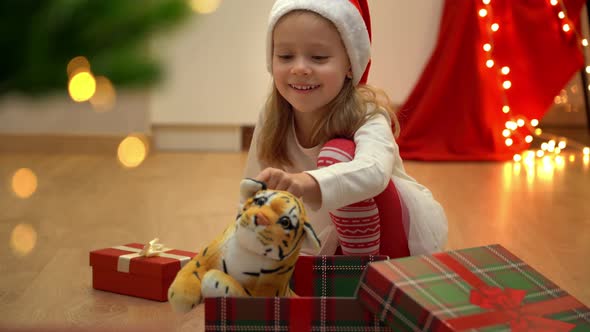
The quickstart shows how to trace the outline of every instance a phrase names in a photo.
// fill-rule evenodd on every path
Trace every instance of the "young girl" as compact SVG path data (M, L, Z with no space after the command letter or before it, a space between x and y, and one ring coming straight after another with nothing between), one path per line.
M302 197L312 224L322 243L320 254L384 254L393 258L439 251L443 249L447 234L447 221L442 208L432 196L431 192L405 173L393 133L399 128L389 100L382 91L366 85L370 61L370 19L366 0L277 0L270 13L267 41L267 66L273 78L273 86L264 111L260 116L255 129L244 176L265 182L269 189L285 190Z

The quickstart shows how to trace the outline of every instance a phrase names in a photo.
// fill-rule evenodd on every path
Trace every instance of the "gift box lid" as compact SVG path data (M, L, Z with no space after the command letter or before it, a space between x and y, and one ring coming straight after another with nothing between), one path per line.
M550 326L555 331L590 331L590 310L580 302L500 245L490 245L430 255L416 256L373 263L369 264L360 282L356 295L363 305L393 327L403 331L458 331L462 330L495 331L511 328L515 331L543 331Z
M130 243L120 246L95 250L90 252L90 266L96 269L111 270L161 279L165 277L174 277L182 265L190 260L197 253L174 249L166 250L160 256L142 257L135 257L137 252L143 248L145 244L135 243ZM127 267L120 263L122 259L125 255L133 257L128 262Z
M297 260L291 280L291 288L299 296L319 296L327 297L331 296L344 297L354 297L360 279L368 263L389 259L389 256L379 255L351 256L339 255L308 256L302 255Z

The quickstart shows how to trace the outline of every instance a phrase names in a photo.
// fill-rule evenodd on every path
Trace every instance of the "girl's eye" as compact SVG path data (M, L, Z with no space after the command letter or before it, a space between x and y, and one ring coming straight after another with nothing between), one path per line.
M330 57L326 56L312 56L312 59L318 61L323 61L328 59Z
M288 55L277 55L278 58L282 60L288 60L292 58L294 56Z

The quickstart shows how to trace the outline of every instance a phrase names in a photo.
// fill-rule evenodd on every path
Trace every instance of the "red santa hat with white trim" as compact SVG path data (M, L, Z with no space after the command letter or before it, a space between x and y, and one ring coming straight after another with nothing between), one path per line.
M272 73L273 32L275 26L279 19L291 11L300 10L307 10L318 14L332 22L336 27L339 32L344 45L347 51L351 66L353 76L352 78L354 85L366 83L368 76L370 66L371 40L371 27L370 18L367 0L277 0L271 10L269 18L267 37L267 65L268 71Z

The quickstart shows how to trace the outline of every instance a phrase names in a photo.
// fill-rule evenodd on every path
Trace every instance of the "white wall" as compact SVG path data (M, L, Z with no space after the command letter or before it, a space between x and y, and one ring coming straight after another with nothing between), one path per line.
M270 85L270 78L266 70L265 54L266 21L274 0L223 0L218 10L213 14L195 17L193 21L175 34L154 42L154 48L165 61L169 79L152 95L151 117L153 125L187 124L192 125L230 125L253 124L263 104ZM369 82L386 90L395 102L401 103L413 87L432 51L437 35L443 0L373 0L369 2L372 15L373 35L373 63Z
M420 76L434 48L438 35L440 20L442 12L443 0L369 0L370 9L372 17L373 36L372 63L371 72L369 78L369 83L384 88L395 103L402 103L411 92L417 80Z
M265 36L267 16L274 0L245 1L241 0L223 0L216 12L208 15L195 16L192 21L174 35L155 40L153 49L165 61L168 78L152 95L151 116L152 122L157 125L182 124L202 125L209 124L237 125L254 122L257 112L263 104L270 82L265 65Z

